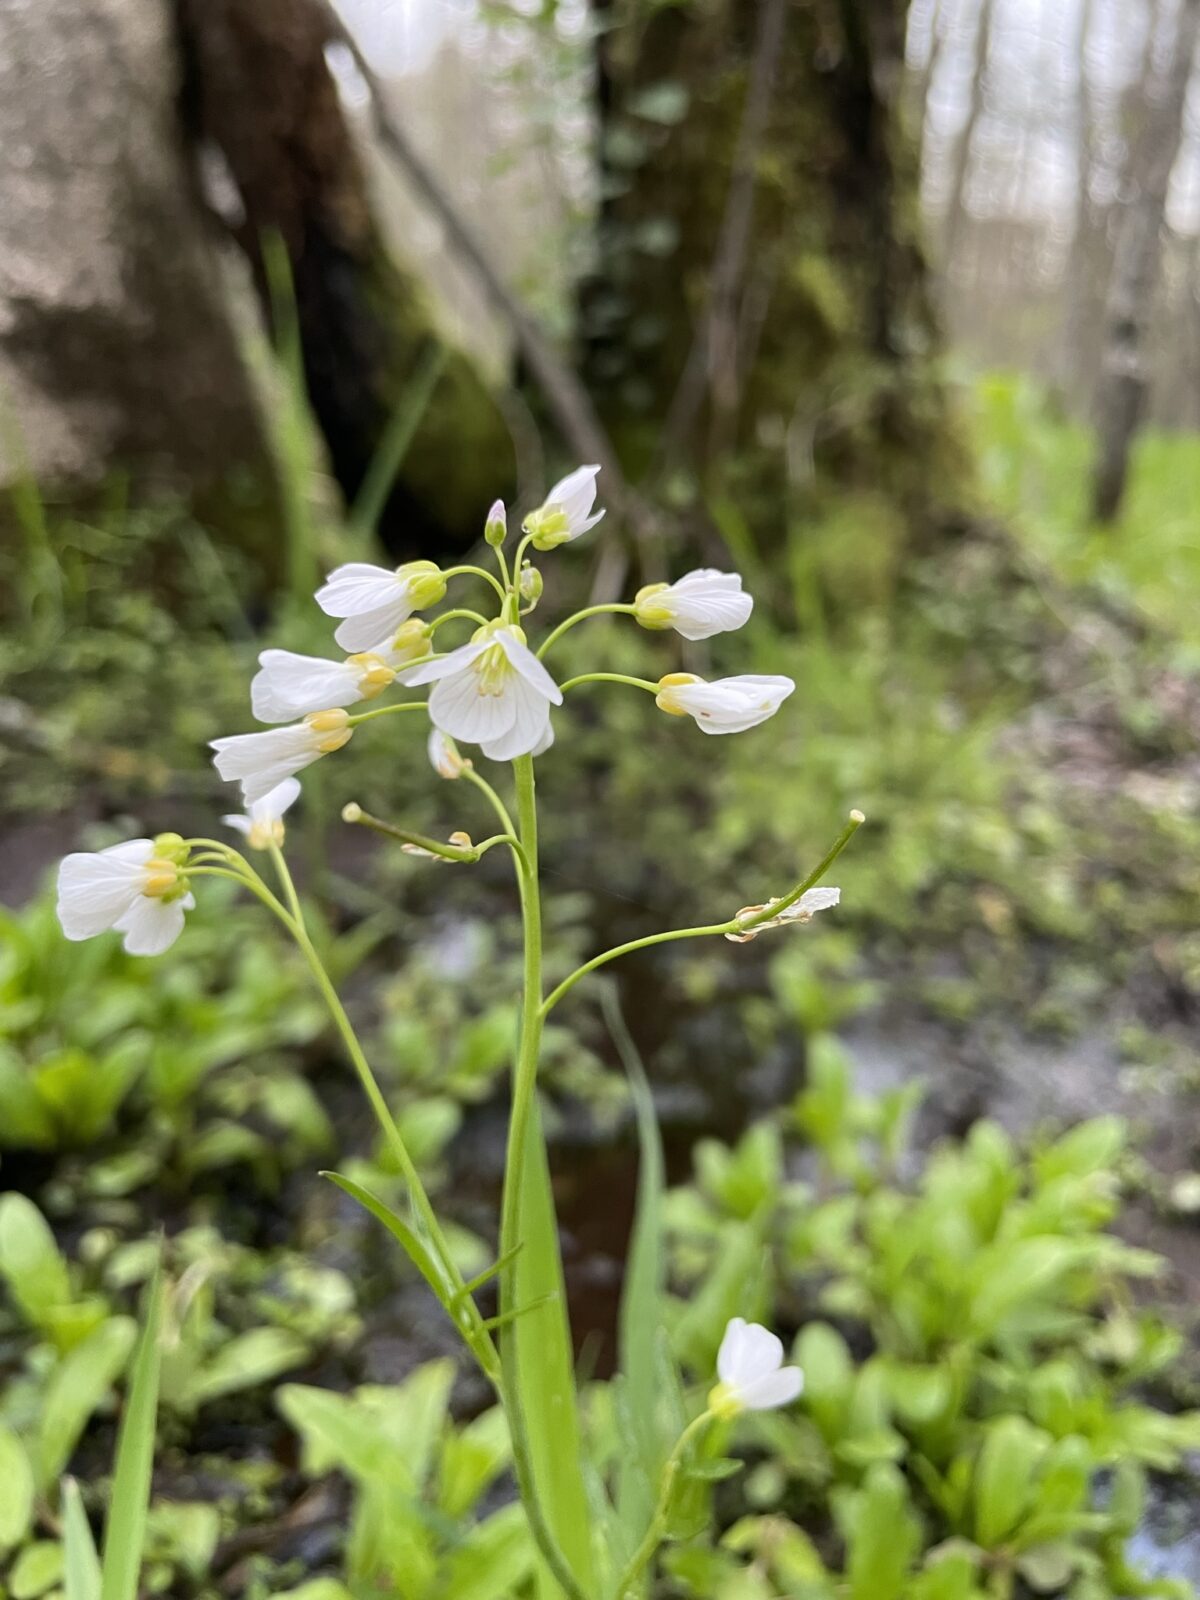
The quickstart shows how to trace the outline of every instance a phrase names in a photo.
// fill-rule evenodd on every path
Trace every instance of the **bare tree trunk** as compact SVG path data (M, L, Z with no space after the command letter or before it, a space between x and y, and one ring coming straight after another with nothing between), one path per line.
M972 151L977 127L985 108L988 66L990 50L993 0L979 0L969 110L956 150L951 187L945 218L943 236L943 264L948 267L957 249L965 216L966 191L970 174Z
M1151 106L1134 159L1135 189L1122 217L1107 307L1103 373L1097 399L1099 438L1093 486L1092 510L1097 521L1112 522L1119 509L1126 484L1130 447L1143 415L1149 381L1146 344L1162 257L1162 235L1170 177L1183 135L1185 108L1200 25L1200 0L1181 0L1172 58L1158 105Z
M206 218L196 199L176 107L180 70L167 0L0 0L0 327L0 484L29 473L46 496L85 503L114 471L128 476L135 497L176 497L273 564L279 542L271 527L276 491L265 431L230 313L229 292Z
M1069 255L1064 278L1065 300L1064 335L1058 361L1059 381L1064 389L1077 382L1080 376L1079 358L1088 329L1093 325L1095 290L1094 270L1098 228L1091 188L1095 165L1095 106L1087 66L1087 48L1094 16L1095 0L1082 0L1074 55L1078 62L1079 78L1076 108L1077 168L1074 222Z

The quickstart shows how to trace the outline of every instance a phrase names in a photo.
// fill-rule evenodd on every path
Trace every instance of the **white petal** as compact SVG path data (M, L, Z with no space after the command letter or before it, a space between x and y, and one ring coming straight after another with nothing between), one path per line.
M748 1324L741 1318L732 1318L727 1326L717 1356L717 1369L719 1378L724 1382L731 1383L735 1381L740 1359L740 1354Z
M416 686L453 676L475 661L489 646L490 640L483 639L470 642L445 655L431 658L405 670L403 680L404 686Z
M153 956L161 954L176 941L184 927L186 900L182 899L167 903L159 899L139 895L135 903L113 927L125 935L124 948L130 955Z
M761 1325L743 1323L726 1361L726 1370L721 1369L719 1356L718 1371L723 1380L732 1384L744 1395L747 1385L779 1370L782 1364L784 1353L782 1343L776 1335Z
M689 640L703 640L725 631L732 631L744 625L753 611L753 598L737 589L696 587L690 590L684 590L680 583L654 597L653 603L673 613L675 630Z
M57 913L66 938L75 941L85 939L112 928L141 894L143 876L141 868L153 854L153 841L139 838L95 853L76 852L65 857L59 867Z
M286 813L299 797L301 790L301 786L297 778L291 777L286 779L262 798L255 802L251 809L252 822L269 823L278 820Z
M785 1366L762 1375L739 1387L739 1395L745 1407L751 1410L764 1410L773 1409L790 1403L798 1397L805 1385L802 1370L793 1366Z
M239 813L237 814L225 814L220 818L223 824L248 837L251 827L251 821L247 815Z
M507 761L521 755L532 754L543 742L549 722L549 707L545 698L531 685L521 678L514 678L511 694L517 712L511 729L498 739L488 741L482 744L483 754L492 760Z
M572 523L587 516L597 493L595 479L601 468L597 465L586 465L578 468L557 482L547 494L545 504L560 507Z
M339 625L334 634L335 642L350 654L377 652L395 633L402 623L412 615L413 609L406 587L391 601L374 609L353 615Z
M556 705L561 705L563 698L561 691L548 671L532 652L507 629L500 629L495 636L495 642L499 644L510 663L516 670L543 698Z
M696 590L708 593L713 592L740 592L742 588L742 580L740 574L727 574L717 569L695 569L676 581L667 592L680 592Z
M248 806L265 797L284 780L316 760L322 752L317 748L319 736L305 723L254 733L228 737L210 742L215 752L214 763L222 779L241 782L244 803Z
M545 729L541 738L529 753L535 757L540 756L552 747L555 741L555 736L552 723L548 716Z
M840 887L815 887L804 892L782 915L784 919L803 916L810 916L814 913L835 907L840 903Z
M362 699L358 670L346 663L274 649L262 652L259 657L260 668L251 685L252 710L257 720L274 723L292 721L311 712L354 704Z
M501 694L485 694L480 691L478 675L470 667L436 684L429 698L429 714L435 725L454 738L473 743L496 740L510 730L517 715L517 703L512 691L514 685L521 681L514 673Z
M372 612L403 598L407 586L393 571L372 564L352 562L341 565L329 575L325 584L317 591L315 597L318 604L327 615L343 618Z
M604 518L607 512L603 509L593 515L583 520L573 523L570 538L574 539L589 531Z
M698 683L679 686L671 691L672 695L695 719L702 731L711 734L724 734L743 731L758 725L774 715L782 702L795 688L793 680L780 676L746 675L709 683Z

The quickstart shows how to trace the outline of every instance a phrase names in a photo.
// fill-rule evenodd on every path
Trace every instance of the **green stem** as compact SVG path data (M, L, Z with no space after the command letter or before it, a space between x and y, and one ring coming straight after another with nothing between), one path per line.
M483 578L496 592L502 602L506 597L506 589L494 575L481 567L468 564L464 564L443 571L442 576L446 580L461 575L470 575Z
M619 683L639 688L656 695L659 693L659 684L623 674L604 672L594 672L580 675L569 680L560 686L564 693L575 687L586 683L601 682Z
M860 810L852 810L845 826L834 844L814 869L783 897L764 907L762 911L751 917L737 920L738 931L751 931L762 924L776 918L823 878L866 818Z
M444 623L457 619L469 619L481 626L486 625L487 619L480 613L468 608L453 608L439 615L429 623L429 627L431 635Z
M632 940L603 952L582 965L561 982L543 1002L541 1010L543 1020L572 987L583 978L610 961L640 949L671 941L699 937L719 935L738 930L742 925L735 918L720 924L706 925L666 931Z
M692 1441L712 1418L712 1413L706 1410L684 1429L664 1466L655 1510L645 1534L626 1566L614 1592L615 1600L626 1600L661 1544L666 1528L674 1485L688 1447Z
M471 782L485 797L500 821L506 833L516 835L516 827L508 810L492 785L476 771L471 764L463 769L462 777Z
M348 726L352 727L372 719L401 712L426 710L426 701L421 701L393 703L364 712L348 716Z
M551 1572L571 1600L587 1600L542 1511L521 1387L516 1306L518 1260L521 1247L521 1213L530 1125L536 1102L536 1081L542 1029L541 1006L542 941L536 803L532 757L522 756L513 763L518 805L518 834L523 854L517 858L524 941L524 973L519 1041L515 1065L502 1198L499 1250L500 1314L511 1319L501 1328L500 1349L505 1406L514 1447L514 1461L521 1498L532 1526L539 1524L544 1535L536 1540ZM479 781L500 807L500 802L483 779Z
M290 910L297 925L303 924L303 913L294 883L278 844L272 842L269 847L271 857Z
M559 638L581 621L602 614L634 614L637 608L633 605L626 603L604 603L588 607L569 617L555 628L546 639L537 652L538 658L542 659Z

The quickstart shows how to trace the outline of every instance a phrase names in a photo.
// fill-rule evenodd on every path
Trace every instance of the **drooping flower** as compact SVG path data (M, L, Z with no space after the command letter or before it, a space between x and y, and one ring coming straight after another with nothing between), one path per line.
M314 711L347 706L377 697L396 680L397 672L382 655L372 652L353 655L340 662L271 648L259 654L260 669L250 684L252 709L256 719L269 723L289 722Z
M691 715L703 732L716 735L745 731L769 719L796 687L793 680L785 676L742 675L709 682L690 673L672 673L659 680L656 704L671 715Z
M133 955L159 955L171 946L183 930L185 913L195 905L186 876L187 847L177 834L165 834L153 839L135 839L94 853L80 852L69 854L60 864L57 887L57 915L66 938L77 942L112 929L124 935L124 950Z
M210 741L215 753L214 764L223 780L241 782L244 804L249 806L264 798L282 782L326 754L345 746L352 735L347 711L335 708L312 713L296 724Z
M461 755L450 738L440 728L433 726L430 732L427 743L427 754L434 771L441 777L448 780L455 780L461 777L464 771L472 766L471 761Z
M403 853L434 860L454 863L454 858L412 842L403 842L400 847ZM449 835L447 843L454 848L462 850L473 850L473 842L470 835L464 831L458 830Z
M564 543L573 541L598 523L605 514L604 510L591 514L597 491L595 480L600 468L597 464L580 467L557 482L551 489L542 505L527 516L523 524L524 531L531 536L534 547L540 551L548 551Z
M224 815L221 820L228 826L243 834L252 848L266 850L272 845L282 846L285 835L283 816L300 795L301 787L297 778L287 778L264 796L250 805L245 813Z
M348 652L375 652L413 613L436 604L446 593L446 581L435 562L415 561L391 570L366 563L353 562L337 567L316 594L317 603L328 615L345 619L335 631L335 641Z
M635 620L648 629L673 629L689 640L696 641L739 628L748 620L753 609L753 598L743 591L741 576L710 569L697 569L671 584L654 584L642 588L635 597Z
M771 1410L787 1404L799 1397L804 1385L803 1373L799 1367L783 1365L783 1346L778 1337L765 1327L735 1317L728 1324L718 1353L717 1364L719 1381L708 1397L709 1410L726 1419L746 1410Z
M725 937L732 942L748 943L764 930L790 925L805 925L810 923L815 913L837 906L840 901L840 888L820 886L805 891L798 899L775 916L746 931L726 933ZM737 914L738 919L754 916L767 910L780 902L773 900L764 905L744 907Z
M430 717L436 727L453 738L481 745L485 755L494 760L510 760L545 746L551 704L562 704L562 693L548 672L526 646L523 631L514 625L491 623L480 629L469 643L442 657L418 664L408 676L409 684L435 683L429 699Z

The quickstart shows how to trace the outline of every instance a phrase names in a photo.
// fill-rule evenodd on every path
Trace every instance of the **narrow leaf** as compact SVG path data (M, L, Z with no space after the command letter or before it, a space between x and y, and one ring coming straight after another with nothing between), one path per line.
M460 1322L455 1302L456 1297L428 1248L412 1227L387 1206L383 1201L355 1182L335 1172L323 1172L323 1176L352 1198L380 1222L400 1243L439 1301L456 1322Z
M63 1481L62 1500L64 1548L64 1580L65 1600L101 1600L101 1567L77 1482L72 1477Z
M131 1382L118 1435L116 1463L110 1509L104 1536L101 1600L136 1600L152 1475L162 1350L161 1335L164 1293L161 1260L156 1265L147 1300L146 1317L134 1359Z

